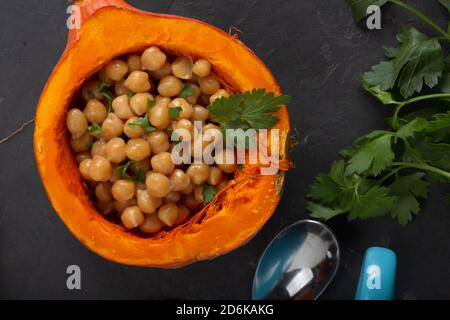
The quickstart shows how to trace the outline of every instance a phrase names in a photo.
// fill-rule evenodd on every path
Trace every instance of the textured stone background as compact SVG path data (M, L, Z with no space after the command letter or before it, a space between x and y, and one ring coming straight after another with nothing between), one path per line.
M354 25L346 1L268 0L197 0L193 1L129 0L132 5L151 11L194 17L226 30L232 25L244 31L240 37L271 69L285 92L293 97L290 110L292 124L300 132L298 148L291 154L297 167L289 172L284 196L274 216L254 239L242 248L212 261L197 263L179 270L159 270L124 266L106 261L86 249L70 233L51 208L37 173L32 148L32 125L8 143L0 146L0 298L139 298L241 299L250 298L252 278L258 258L266 246L278 231L299 219L306 218L304 194L315 175L326 170L340 149L362 134L383 125L382 121L388 110L363 93L354 79L355 75L382 58L382 46L395 44L395 34L404 23L418 23L410 15L393 6L384 8L382 31L370 31ZM364 250L371 245L383 245L393 248L398 254L399 261L396 297L400 299L425 298L450 298L449 246L450 214L443 200L447 187L435 185L422 213L405 229L388 217L348 223L343 218L329 222L341 241L343 252L340 273L324 295L323 299L349 299L353 297ZM3 0L0 4L0 69L2 74L0 89L0 138L5 136L33 116L40 93L52 69L65 46L66 34L65 22L67 1L59 0ZM434 1L409 1L445 26L447 17L445 11ZM66 290L66 266L76 264L82 268L82 291Z

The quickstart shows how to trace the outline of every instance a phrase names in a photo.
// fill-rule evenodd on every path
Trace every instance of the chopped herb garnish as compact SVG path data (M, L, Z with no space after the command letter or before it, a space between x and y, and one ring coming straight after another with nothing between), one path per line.
M88 127L88 132L96 136L100 136L102 132L102 130L101 126L94 122L91 126Z
M127 91L127 96L131 98L132 97L134 96L134 93L130 90Z
M180 94L181 97L186 98L194 94L195 92L195 91L194 87L188 84L189 85L185 85L181 91Z
M124 179L133 180L131 176L127 173L127 169L128 170L130 166L133 162L131 159L124 164L118 167L119 172L121 177Z
M169 118L173 120L178 118L183 109L179 106L177 106L175 107L169 108Z
M155 131L157 129L152 126L151 126L149 122L148 113L152 107L156 104L156 100L152 100L148 99L147 102L147 111L144 117L142 117L138 118L136 122L132 122L128 123L128 127L132 129L136 128L137 124L138 125L143 128L146 133L150 133Z
M146 178L145 176L145 172L141 170L138 170L136 173L136 181L140 183L145 183Z
M100 93L103 97L107 99L108 103L108 113L110 113L112 109L112 102L114 98L113 93L107 88L107 84L104 82L103 82L99 85L99 89Z
M212 186L205 184L203 187L202 193L203 195L203 200L205 204L210 202L215 196L217 192L215 188Z

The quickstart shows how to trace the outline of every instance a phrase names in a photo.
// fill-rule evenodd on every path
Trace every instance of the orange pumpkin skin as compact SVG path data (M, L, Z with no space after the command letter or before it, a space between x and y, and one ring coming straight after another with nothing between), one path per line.
M66 50L54 70L41 96L37 110L34 138L35 155L41 178L53 207L63 221L75 236L88 248L107 259L123 264L169 268L175 268L201 260L210 259L239 247L252 238L272 215L278 203L284 180L284 171L271 176L261 176L258 167L246 165L236 176L227 189L218 194L213 202L191 218L187 223L167 232L162 232L151 238L140 237L109 221L96 210L89 198L70 147L68 134L65 128L65 117L73 97L78 93L83 82L115 57L126 53L142 51L149 46L154 45L181 55L206 58L212 63L214 71L225 85L237 93L259 87L280 95L279 86L268 69L251 51L235 38L214 27L194 19L145 12L131 7L121 0L86 0L77 2L81 9L82 25L80 30L71 30ZM281 119L275 127L280 129L281 160L286 158L285 148L290 127L287 110L284 106L276 115Z

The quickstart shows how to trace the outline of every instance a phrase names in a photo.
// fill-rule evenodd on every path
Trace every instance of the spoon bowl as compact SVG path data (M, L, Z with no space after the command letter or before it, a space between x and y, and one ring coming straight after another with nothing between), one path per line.
M319 297L334 277L338 269L340 260L340 251L338 242L333 232L325 224L312 220L301 220L282 230L272 241L265 250L258 263L253 282L252 295L253 300L271 299L298 300L312 300Z

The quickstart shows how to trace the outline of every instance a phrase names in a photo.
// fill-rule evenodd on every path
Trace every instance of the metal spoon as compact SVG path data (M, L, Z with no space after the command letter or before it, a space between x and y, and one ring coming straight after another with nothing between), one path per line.
M253 282L252 298L256 300L267 299L280 299L311 300L318 298L328 285L335 275L339 266L340 258L340 253L338 241L332 231L322 223L312 220L301 220L286 228L277 235L268 246L259 260Z

